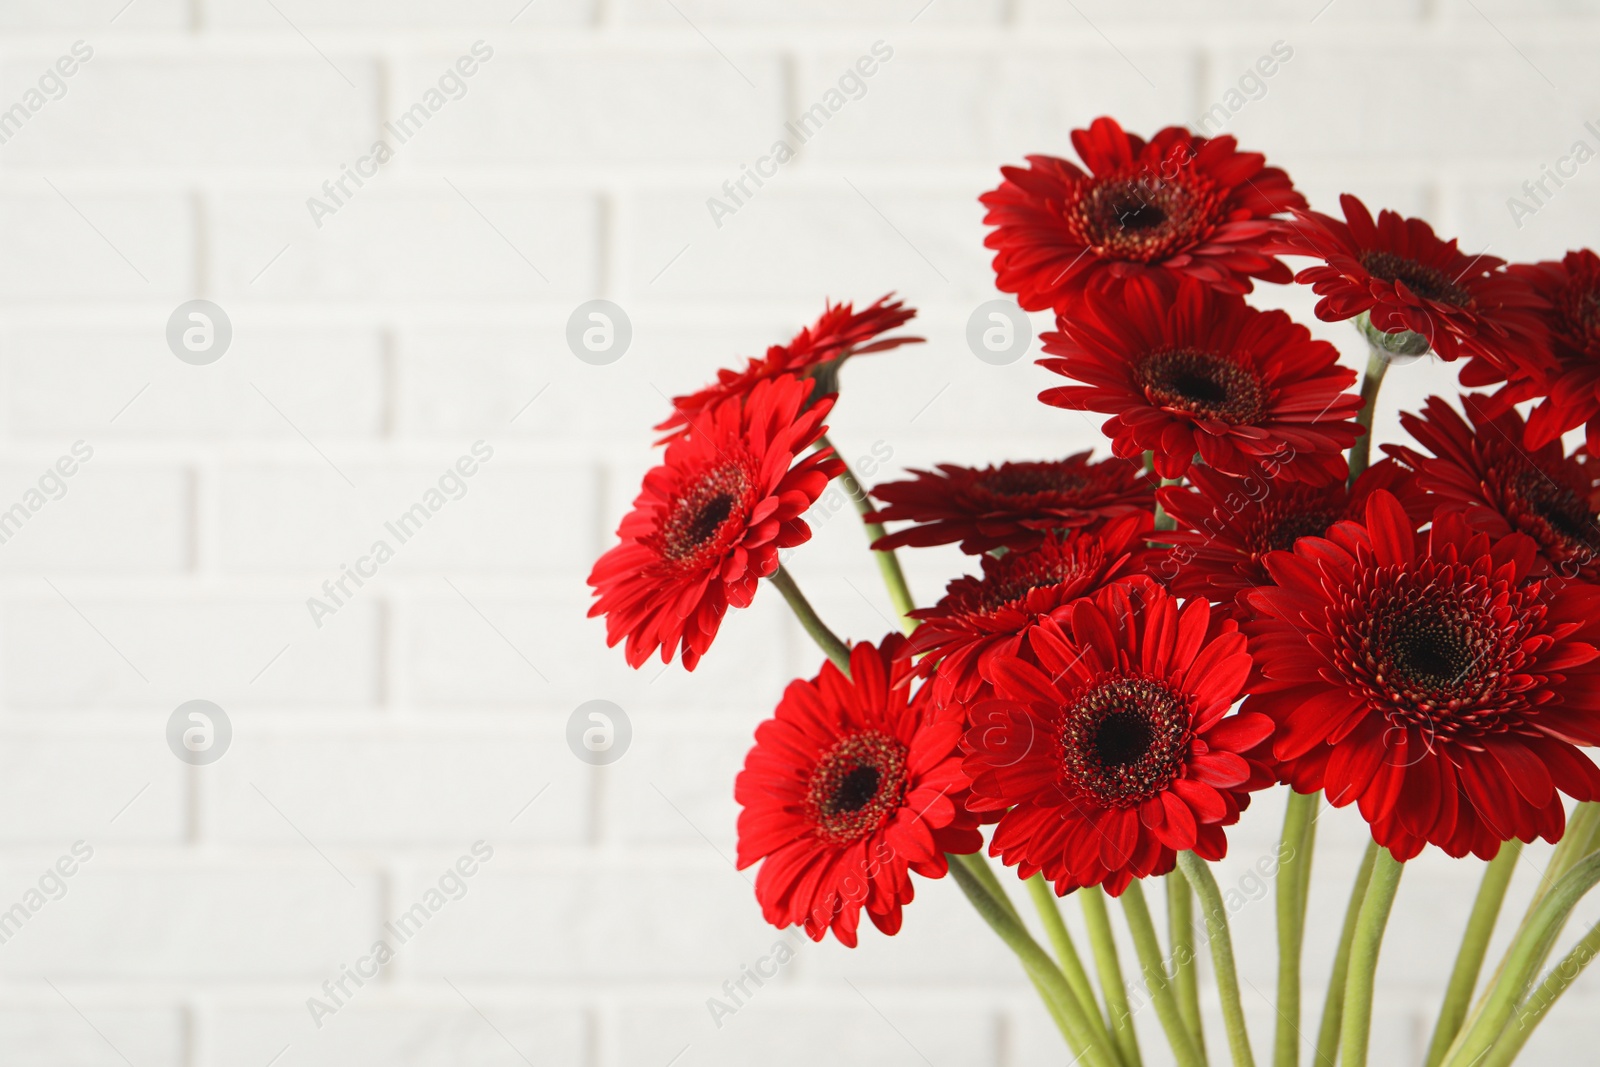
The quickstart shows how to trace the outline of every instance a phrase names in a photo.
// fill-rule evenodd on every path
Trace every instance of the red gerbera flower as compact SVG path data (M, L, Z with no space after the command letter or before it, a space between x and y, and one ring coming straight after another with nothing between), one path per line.
M1356 802L1377 843L1405 861L1433 843L1452 856L1494 857L1504 840L1559 839L1565 822L1560 791L1580 800L1600 799L1600 770L1573 746L1600 744L1600 587L1582 583L1542 583L1532 577L1535 543L1521 533L1494 540L1449 509L1439 509L1429 532L1420 535L1396 498L1379 490L1368 498L1363 523L1340 522L1323 538L1304 538L1291 553L1271 553L1265 563L1277 585L1245 594L1260 617L1248 627L1260 676L1243 710L1268 715L1277 723L1273 749L1290 784L1301 793L1322 789L1335 807Z
M1097 533L1079 532L1048 536L1035 548L982 558L982 577L963 576L952 581L936 606L911 612L911 617L922 621L907 645L907 655L920 655L919 672L934 676L934 698L941 703L969 701L981 686L984 667L996 657L1024 655L1023 635L1045 617L1065 621L1073 602L1114 582L1149 581L1142 574L1142 534L1151 524L1142 516L1128 516L1109 524Z
M1543 318L1549 331L1555 367L1547 382L1539 367L1516 368L1521 387L1513 398L1518 400L1547 395L1528 417L1527 446L1540 449L1569 430L1587 425L1588 453L1600 456L1600 257L1588 249L1569 252L1561 261L1510 266L1508 272L1526 281L1550 307Z
M1362 431L1352 420L1362 405L1358 396L1343 393L1355 380L1354 372L1337 364L1338 352L1280 311L1257 311L1242 300L1191 281L1181 282L1174 294L1143 278L1125 285L1120 300L1083 305L1072 317L1058 316L1059 331L1043 335L1044 351L1058 357L1037 362L1055 373L1089 384L1046 389L1039 399L1055 407L1115 414L1103 427L1118 457L1133 458L1153 449L1156 472L1169 479L1185 474L1197 454L1208 465L1237 476L1248 476L1262 458L1297 459L1283 468L1286 477L1327 481L1342 479L1348 470L1342 453Z
M1172 871L1177 851L1193 850L1205 859L1217 860L1227 852L1223 827L1236 822L1252 791L1272 785L1273 773L1251 752L1270 738L1273 722L1260 714L1227 715L1252 671L1244 637L1233 623L1199 599L1183 605L1161 588L1114 585L1072 607L1069 627L1047 619L1029 632L1029 645L1039 665L1015 658L996 658L988 669L997 699L974 703L965 743L973 793L967 805L975 811L1005 810L993 834L989 850L1025 878L1041 870L1061 894L1095 884L1118 896L1132 879Z
M1301 536L1323 536L1333 523L1361 515L1367 497L1378 488L1394 492L1419 524L1431 514L1432 497L1417 486L1415 477L1392 460L1382 460L1365 470L1349 489L1343 481L1314 485L1280 479L1274 474L1235 478L1206 467L1195 467L1188 473L1194 488L1171 486L1157 490L1161 506L1176 522L1178 529L1158 536L1174 548L1150 560L1149 572L1178 596L1207 598L1233 611L1242 621L1250 612L1237 600L1239 593L1271 582L1262 560L1269 552L1291 549Z
M1514 408L1493 416L1482 397L1470 394L1461 397L1472 426L1438 396L1426 399L1422 416L1403 412L1399 419L1411 437L1434 454L1430 458L1404 446L1388 445L1384 450L1417 473L1420 484L1437 496L1440 506L1461 513L1469 524L1496 539L1514 531L1529 535L1539 546L1540 561L1534 572L1543 577L1555 571L1568 578L1600 579L1600 526L1595 519L1600 500L1600 465L1587 455L1566 456L1558 439L1530 452L1523 448L1525 424Z
M616 532L622 541L599 559L587 580L597 596L588 616L606 615L608 647L627 637L626 659L637 668L659 647L664 663L680 648L684 668L692 670L712 641L728 606L745 607L752 601L759 580L777 571L780 551L808 541L811 530L801 517L844 465L826 449L795 459L827 429L822 423L835 399L830 395L811 402L812 382L788 375L758 382L745 398L734 394L696 418L694 431L669 443L663 463L645 474L642 490Z
M947 874L946 853L969 854L982 847L977 818L962 805L968 784L960 766L961 711L934 707L925 687L912 694L910 665L900 635L890 635L877 647L863 643L852 647L849 677L827 662L813 681L792 681L772 717L757 728L756 743L735 783L735 796L743 808L738 820L738 866L741 870L764 858L755 886L766 920L776 926L800 925L819 942L828 928L846 946L855 946L861 910L886 935L899 931L903 907L915 895L908 871L934 879Z
M878 485L871 494L889 505L865 517L870 522L910 521L919 524L891 533L875 542L873 548L884 550L908 546L925 547L960 542L961 552L977 555L1002 547L1020 551L1042 543L1046 530L1092 528L1103 521L1137 513L1150 515L1154 499L1151 483L1138 466L1119 459L1091 462L1089 451L1059 461L1013 462L977 469L941 463L936 472L912 470L912 479Z
M1323 297L1316 306L1316 316L1326 321L1341 321L1366 312L1375 328L1386 333L1410 330L1426 339L1434 352L1447 362L1473 355L1504 369L1514 360L1545 362L1546 341L1538 313L1545 304L1525 281L1504 271L1504 261L1484 255L1468 256L1458 249L1456 240L1442 241L1427 223L1383 210L1375 223L1363 202L1346 193L1340 199L1346 222L1318 213L1297 210L1295 222L1282 229L1284 239L1273 251L1321 259L1323 264L1302 269L1295 277Z
M997 228L985 238L985 246L997 250L994 262L998 289L1016 294L1023 309L1061 308L1109 280L1153 272L1188 276L1226 292L1249 293L1253 278L1286 284L1291 271L1267 251L1276 215L1307 204L1281 169L1266 167L1262 154L1238 152L1233 136L1206 139L1176 126L1162 129L1149 142L1124 132L1113 119L1101 118L1070 136L1088 172L1067 161L1043 155L1028 157L1029 168L1003 167L1004 183L979 198L988 209L984 222Z
M697 392L673 398L674 413L655 428L681 434L707 408L731 396L743 396L762 380L787 374L808 375L851 356L884 351L908 344L921 343L924 338L907 336L887 338L868 344L874 337L898 327L916 316L917 312L900 301L891 302L892 292L857 313L849 303L826 305L824 312L812 326L802 329L788 344L770 346L763 358L750 358L742 371L719 369L717 382Z

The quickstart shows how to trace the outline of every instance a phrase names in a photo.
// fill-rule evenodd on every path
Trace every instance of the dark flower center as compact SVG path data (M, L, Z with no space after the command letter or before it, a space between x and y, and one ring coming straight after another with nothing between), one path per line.
M1423 615L1409 619L1409 625L1392 633L1387 651L1390 662L1399 675L1418 684L1433 687L1448 687L1458 682L1474 663L1470 631L1463 624L1463 619L1446 614Z
M1177 774L1190 739L1190 708L1188 699L1153 678L1115 677L1101 681L1081 693L1063 713L1061 740L1065 783L1108 807L1131 807L1164 790Z
M804 808L819 837L833 844L847 844L878 828L901 803L905 789L906 746L884 733L868 729L845 737L824 755L812 773Z
M1513 482L1513 494L1528 511L1517 524L1521 531L1534 537L1544 547L1564 556L1577 552L1592 551L1600 546L1600 527L1585 500L1571 488L1556 481L1542 471L1526 468Z
M727 464L706 473L678 497L662 525L661 538L663 555L669 560L682 561L697 558L704 550L718 548L730 531L736 529L745 511L744 498L748 483L743 470L735 464Z
M1266 409L1267 393L1256 371L1223 356L1191 349L1152 352L1136 365L1134 375L1152 403L1202 418L1219 420L1234 425L1255 421Z
M1328 529L1343 516L1340 512L1333 510L1310 510L1295 512L1282 517L1265 532L1261 539L1265 551L1291 551L1299 538L1308 536L1319 537L1326 535Z
M1457 307L1465 307L1471 300L1471 294L1442 271L1388 251L1374 250L1362 254L1361 263L1371 275L1385 281L1402 283L1414 293L1428 300Z
M1069 493L1083 489L1088 484L1087 480L1054 464L1008 464L981 475L976 484L996 495L1006 497L1028 496L1044 493Z
M1349 602L1348 629L1339 652L1392 723L1423 728L1430 744L1434 737L1471 737L1494 727L1500 715L1522 704L1514 686L1525 659L1523 646L1529 626L1543 613L1536 600L1530 604L1518 593L1457 565L1410 572L1376 571L1370 579L1367 595Z
M960 610L978 614L987 614L1013 603L1021 601L1033 590L1062 584L1092 571L1104 557L1103 552L1091 551L1087 561L1069 550L1058 550L1056 546L1048 544L1042 548L1029 551L1009 553L995 562L982 580L973 584L953 599Z
M1203 200L1184 184L1166 181L1149 175L1106 179L1088 188L1078 207L1080 227L1084 240L1103 254L1119 258L1148 262L1165 256L1192 241L1196 234L1198 217L1204 210Z

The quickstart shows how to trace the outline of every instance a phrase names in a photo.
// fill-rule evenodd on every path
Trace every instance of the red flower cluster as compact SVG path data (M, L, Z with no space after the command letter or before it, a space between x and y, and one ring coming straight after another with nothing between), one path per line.
M1530 266L1465 254L1422 222L1342 198L1343 220L1312 212L1284 173L1233 142L1169 127L1147 141L1102 118L1071 137L1083 165L1036 155L983 197L998 287L1056 318L1039 365L1071 382L1039 393L1046 406L1103 413L1110 454L972 467L943 464L873 488L866 524L901 524L872 543L875 551L954 545L976 561L932 607L907 611L912 634L850 645L831 634L779 568L779 554L810 538L803 515L844 466L821 439L843 359L918 341L889 334L916 314L899 302L830 305L813 327L673 404L665 453L589 579L609 637L636 667L657 651L692 668L710 646L728 607L749 604L762 577L774 577L832 659L813 680L792 682L737 777L739 867L761 863L756 889L767 920L856 945L861 917L893 934L915 892L911 876L943 877L951 857L987 850L1025 878L1040 872L1061 894L1096 885L1111 893L1174 868L1179 851L1219 859L1253 793L1278 783L1358 809L1376 841L1403 860L1432 844L1453 855L1493 856L1505 840L1557 839L1564 829L1563 797L1600 801L1600 770L1579 748L1600 744L1600 304L1600 257L1586 250ZM1378 354L1431 348L1471 389L1457 409L1436 396L1399 422L1411 439L1369 467L1367 397L1337 351L1281 311L1255 309L1245 301L1256 281L1310 285L1322 320L1357 318ZM1591 444L1569 455L1560 436L1583 425ZM898 602L910 600L891 558L880 557ZM1295 275L1277 256L1313 259Z

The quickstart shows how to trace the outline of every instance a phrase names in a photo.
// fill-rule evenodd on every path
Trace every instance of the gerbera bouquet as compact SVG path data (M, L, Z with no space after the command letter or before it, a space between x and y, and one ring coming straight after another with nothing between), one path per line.
M1054 312L1040 366L1067 381L1039 393L1047 406L1104 413L1109 452L971 468L948 463L866 491L829 443L825 427L847 359L920 341L896 332L916 314L899 302L829 306L814 326L672 405L664 453L590 578L609 637L637 668L655 652L691 670L710 649L729 606L746 607L767 578L826 657L814 679L791 682L736 777L739 867L761 864L755 890L766 920L856 946L862 921L895 935L918 878L951 877L1018 959L1076 1059L1093 1067L1142 1064L1107 901L1118 898L1161 1031L1181 1067L1208 1062L1197 991L1198 945L1208 945L1233 1064L1253 1065L1223 897L1211 869L1257 791L1288 790L1275 890L1279 960L1272 1063L1292 1067L1313 1043L1316 1064L1365 1064L1380 944L1406 863L1427 848L1483 862L1482 883L1443 995L1426 1067L1506 1065L1600 946L1600 925L1554 962L1556 941L1577 902L1600 878L1600 770L1582 748L1600 744L1600 483L1600 259L1587 249L1529 266L1464 254L1424 223L1341 197L1342 219L1313 212L1285 173L1234 143L1169 127L1145 141L1105 117L1071 136L1081 163L1037 155L983 196L997 284L1026 310ZM811 536L804 515L835 477L853 499L905 633L848 645L813 610L783 562ZM1300 986L1316 814L1321 803L1358 808L1372 839L1352 888L1320 1021L1301 1006ZM1371 463L1371 415L1387 367L1428 353L1459 366L1464 393L1400 416L1411 441ZM1353 320L1371 350L1362 378L1284 312L1257 310L1246 300L1256 282L1311 285L1321 320ZM1501 962L1484 978L1487 951L1520 847L1538 838L1558 845ZM931 607L914 604L895 553L954 544L976 561ZM1023 882L1049 948L1035 939L991 858ZM1081 953L1057 909L1068 895L1082 903L1090 941ZM1164 944L1144 896L1147 879L1164 882L1168 927ZM1583 426L1588 442L1569 454L1562 437Z

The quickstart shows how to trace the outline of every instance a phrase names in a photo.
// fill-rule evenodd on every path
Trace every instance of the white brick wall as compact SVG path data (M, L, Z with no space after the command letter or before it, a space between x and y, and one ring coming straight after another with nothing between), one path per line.
M730 621L700 671L627 670L586 610L583 576L637 487L664 399L791 332L828 298L867 300L894 288L920 308L929 345L852 365L834 436L852 456L882 441L896 466L1061 454L1097 442L1096 422L1034 403L1042 371L980 364L962 341L967 315L992 293L976 196L1025 151L1069 153L1066 131L1106 112L1141 130L1199 116L1278 39L1295 53L1228 127L1290 171L1321 207L1348 188L1506 256L1550 255L1597 239L1600 163L1519 229L1503 202L1600 117L1598 0L1248 0L743 0L11 0L0 7L0 111L81 39L95 53L0 151L0 508L80 439L95 456L0 552L0 909L81 839L95 854L0 952L0 1061L14 1065L629 1065L856 1062L1014 1067L1067 1061L1018 971L947 883L921 885L901 938L806 947L720 1030L704 1001L774 943L733 855L732 782L754 725L816 656L769 593ZM1385 957L1373 1064L1415 1064L1475 875L1433 856L1407 875ZM840 630L875 639L888 609L850 515L827 517L793 569ZM304 605L478 439L496 450L468 487L319 629ZM495 849L466 888L319 1030L304 1006L479 839ZM895 54L757 195L718 227L705 203L880 39ZM494 49L454 98L319 226L306 205L479 39ZM1308 960L1308 1004L1317 1004L1361 829L1339 812L1324 818ZM567 314L595 295L619 301L633 319L633 348L613 366L584 365L563 344ZM163 340L168 314L194 296L219 301L235 327L231 351L210 367L180 364ZM630 712L634 747L613 767L584 766L562 740L571 709L600 697ZM231 712L233 749L206 768L175 760L162 732L173 707L201 697ZM1586 978L1541 1034L1529 1062L1589 1062L1600 981ZM1239 960L1251 987L1272 990L1271 904L1260 901L1237 919ZM1247 815L1219 877L1228 886L1273 845L1281 806L1272 797ZM1423 363L1391 377L1386 413L1448 385L1446 370ZM960 557L934 550L907 560L919 596L933 597ZM1267 289L1259 299L1311 320L1305 293ZM1533 848L1512 892L1524 900L1546 853ZM1246 988L1264 1051L1271 1009ZM1348 330L1313 327L1355 355Z

